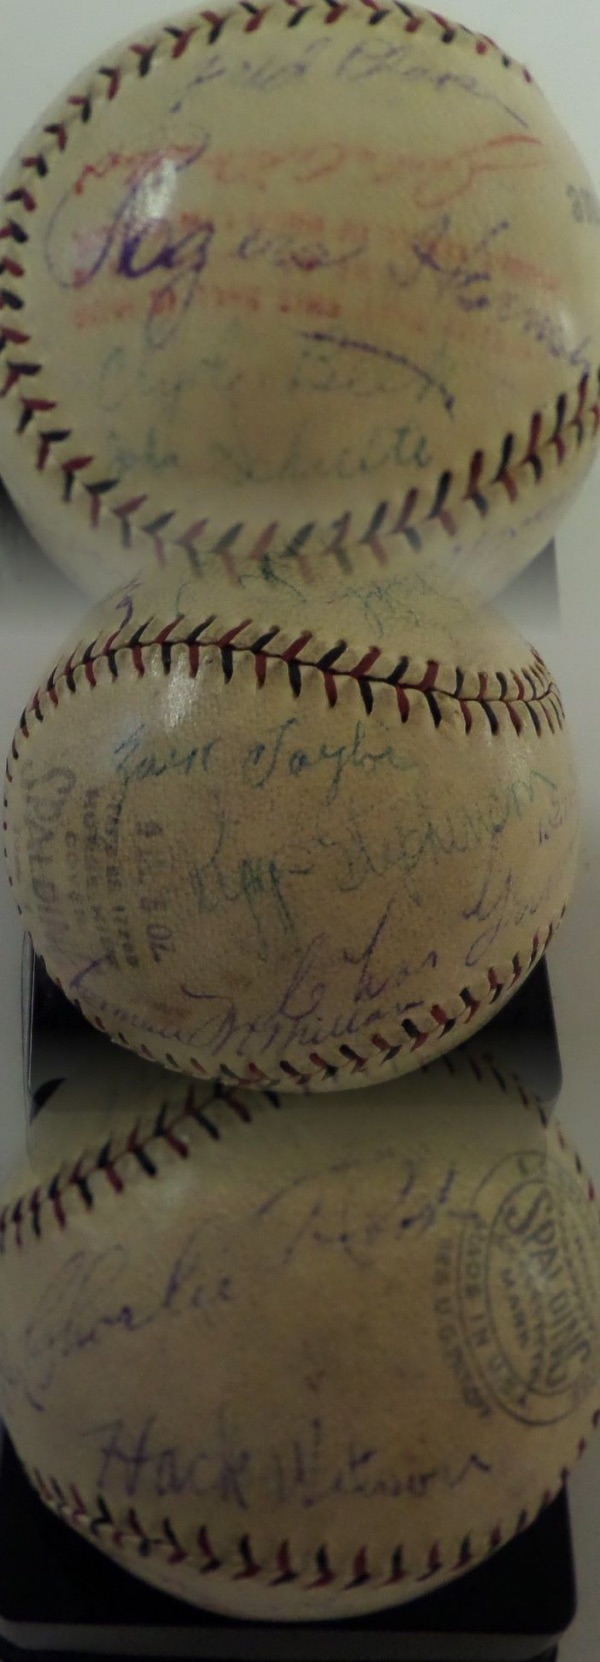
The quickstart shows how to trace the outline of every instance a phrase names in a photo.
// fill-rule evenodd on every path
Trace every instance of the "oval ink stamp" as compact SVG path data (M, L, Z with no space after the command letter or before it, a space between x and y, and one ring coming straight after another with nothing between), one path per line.
M529 1151L507 1157L487 1175L476 1194L462 1233L457 1268L457 1285L460 1324L473 1366L494 1402L512 1417L533 1425L551 1424L568 1417L589 1392L591 1378L597 1372L600 1337L598 1322L600 1267L600 1232L598 1216L576 1179L542 1152Z

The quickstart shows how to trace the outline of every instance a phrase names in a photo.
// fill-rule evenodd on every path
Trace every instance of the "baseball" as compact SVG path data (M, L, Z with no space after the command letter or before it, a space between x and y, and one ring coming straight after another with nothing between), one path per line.
M370 565L373 532L383 531L391 545L430 550L451 566L467 567L489 592L500 588L548 541L598 449L600 341L600 206L586 169L529 73L484 36L398 1L379 11L368 0L303 8L296 0L275 0L269 7L213 6L150 29L110 51L72 86L26 138L0 185L0 472L29 526L64 570L95 596L183 546L203 568L258 556L279 536L302 543L314 569L353 538Z
M294 1622L353 1616L409 1600L459 1576L523 1530L560 1489L599 1416L600 1220L593 1188L560 1128L516 1082L464 1053L386 1087L330 1097L326 1115L316 1099L238 1092L176 1078L117 1054L107 1072L83 1068L43 1110L59 1124L2 1196L0 1287L0 1390L3 1418L27 1472L46 1505L122 1566L174 1595L232 1616Z
M200 1077L296 1091L341 1089L392 1077L459 1043L497 1011L544 952L563 914L577 869L578 788L559 692L541 656L499 617L442 584L436 570L395 554L392 573L370 582L304 584L299 560L281 558L267 581L252 567L243 582L192 575L186 560L100 603L35 692L16 732L6 780L5 833L10 878L27 928L52 977L100 1030L151 1059Z

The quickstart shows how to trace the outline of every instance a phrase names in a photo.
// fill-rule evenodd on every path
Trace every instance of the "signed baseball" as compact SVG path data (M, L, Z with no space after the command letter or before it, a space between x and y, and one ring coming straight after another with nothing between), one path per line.
M26 926L50 974L96 1026L127 1047L189 1074L264 1087L328 1090L385 1080L457 1044L495 1013L543 954L570 896L578 849L578 787L558 689L539 654L498 616L442 585L436 570L397 554L376 582L306 585L297 559L280 560L266 580L252 567L241 582L193 575L183 560L100 603L35 692L21 721L8 764L5 817L9 871Z
M416 1597L462 1574L530 1524L563 1484L597 1420L600 1403L600 1218L593 1188L560 1128L516 1082L474 1058L451 1057L401 1082L330 1098L326 1115L317 1100L231 1090L179 1079L117 1054L107 1071L84 1069L43 1110L58 1126L2 1195L0 1283L0 1396L3 1418L29 1476L46 1504L124 1568L183 1599L238 1617L295 1621L354 1616Z
M0 188L0 471L31 528L67 573L95 595L183 546L203 565L244 560L281 535L302 541L315 568L352 535L369 563L374 529L412 550L427 545L452 566L467 563L484 585L497 590L547 542L596 453L600 413L600 205L582 161L529 74L485 36L398 0L381 11L365 0L302 7L296 0L275 0L268 6L218 5L143 31L86 71L24 141Z

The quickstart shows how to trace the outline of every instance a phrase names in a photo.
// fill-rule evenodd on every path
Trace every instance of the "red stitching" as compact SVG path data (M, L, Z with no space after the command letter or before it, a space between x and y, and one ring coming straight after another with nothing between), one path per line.
M26 186L16 188L11 192L6 194L4 199L10 204L17 202L22 203L26 212L31 213L35 211L37 207L36 199ZM14 235L14 227L11 227L13 233Z
M205 1573L219 1569L221 1566L221 1562L217 1557L213 1550L208 1532L204 1525L198 1530L197 1539L197 1543L201 1554L205 1557L206 1563L202 1566Z
M168 25L149 43L132 42L125 51L135 63L135 72L142 77L148 74L164 41L173 60L183 59L196 36L207 30L207 44L212 46L232 17L245 15L244 34L254 34L269 15L271 22L278 14L267 6L259 7L244 0L229 11L201 12L198 22L183 30ZM528 83L532 79L525 67L516 65L489 37L450 23L443 14L418 12L400 0L395 0L392 9L375 5L372 0L361 0L357 13L369 25L388 17L400 18L403 32L410 36L434 28L441 44L449 46L457 43L480 54L495 51L505 69L516 67ZM120 525L124 548L131 546L132 518L143 509L146 496L116 505L107 498L120 482L84 480L83 473L93 465L94 457L63 460L62 468L71 485L76 473L87 491L90 527L97 530L104 504ZM207 531L206 521L180 536L163 537L162 525L173 519L174 511L161 515L161 527L141 524L138 528L151 542L159 565L165 564L167 546L189 546ZM452 473L443 474L435 487L432 504L423 512L423 524L436 519L450 537L456 534L456 518L444 501L453 481ZM406 536L411 546L420 547L419 531L411 523L420 492L414 487L409 492L389 534ZM463 500L472 502L483 517L489 505L480 487L485 458L478 450L469 463L467 485ZM39 436L38 469L44 471L56 447L65 445L71 437L71 429ZM95 74L104 80L106 101L114 100L124 85L123 65L100 65ZM84 94L71 94L66 102L79 119L90 120L94 110L94 86ZM0 396L7 397L18 386L22 373L40 374L41 364L30 364L25 371L10 361ZM317 16L311 7L299 5L296 0L287 0L282 14L285 28L296 27L307 15ZM55 142L59 154L67 148L71 125L65 120L45 125L41 132ZM327 10L320 16L328 27L354 9L335 0L327 0ZM26 187L18 187L5 198L8 203L21 202L26 212L34 212L37 200ZM50 172L48 158L42 152L26 157L21 166L37 171L42 179ZM386 563L387 555L379 535L379 531L367 532L363 539L379 562ZM38 411L29 399L22 402L22 415L16 431L23 433ZM518 497L516 482L503 465L495 480L504 484L513 503ZM0 237L21 240L21 229L11 218L0 230ZM0 269L16 281L24 274L22 266L1 262ZM0 289L0 308L23 303L7 289ZM555 435L545 443L554 445L559 462L566 454L563 436ZM351 535L352 515L345 513L343 532L335 522L338 539ZM0 331L0 346L21 344L8 329ZM226 565L232 561L231 543L224 539L220 552ZM600 405L593 404L594 436L600 424ZM271 525L261 535L271 540L275 530ZM581 426L582 404L574 421L576 428ZM72 497L68 491L64 505L71 505ZM534 459L530 453L519 466ZM539 450L534 461L541 466Z
M422 1582L427 1580L433 1577L443 1569L443 1562L439 1542L435 1541L431 1547L428 1555L427 1568L417 1579Z
M62 153L66 149L68 141L68 129L65 123L61 122L46 126L43 131L51 137L55 138L57 142L57 149Z
M193 1553L183 1547L171 1519L166 1518L158 1535L146 1527L137 1509L129 1509L125 1529L116 1522L105 1496L98 1496L95 1515L86 1506L78 1487L71 1485L68 1497L56 1478L26 1466L29 1478L45 1504L81 1531L86 1530L97 1540L105 1530L114 1546L124 1550L130 1542L143 1549L145 1558L160 1550L170 1565L193 1562ZM148 1153L148 1144L163 1139L176 1153L189 1157L189 1145L174 1134L174 1128L189 1116L196 1125L206 1128L203 1110L194 1108L192 1086L183 1109L168 1119L166 1109L161 1110L145 1141L135 1127L126 1139L124 1149L112 1157L106 1147L92 1160L85 1175L82 1155L71 1173L64 1177L63 1195L74 1185L80 1194L82 1177L89 1186L91 1176L110 1176L117 1163L133 1151ZM274 1549L274 1569L257 1562L249 1535L242 1536L237 1549L239 1562L227 1565L218 1557L206 1522L196 1529L195 1544L199 1557L198 1570L203 1575L223 1570L234 1581L264 1577L273 1588L300 1578L293 1568L293 1555L287 1537ZM369 1571L368 1546L363 1543L352 1555L350 1573L334 1568L328 1548L322 1544L314 1554L315 1572L303 1585L305 1591L317 1591L340 1581L348 1591L372 1581L388 1587L408 1579L402 1545L395 1546L390 1556L390 1573L380 1581ZM468 1532L455 1551L444 1557L439 1539L427 1549L425 1569L409 1578L421 1583L436 1577L448 1564L457 1571L498 1550L504 1541L528 1527L529 1511L520 1509L513 1532L498 1522L492 1526L481 1552L474 1551L473 1532ZM51 1183L46 1198L38 1188L2 1211L0 1218L0 1240L3 1253L7 1248L8 1229L12 1225L17 1250L22 1246L23 1214L37 1219L44 1200L56 1201L60 1175ZM488 1058L471 1056L462 1059L480 1081L487 1069L505 1092L509 1081ZM545 1489L541 1506L548 1506L570 1476L570 1468L562 1467L556 1489ZM539 1113L545 1126L549 1122L540 1102L520 1088L525 1106ZM570 1153L580 1174L582 1165L575 1151L568 1145L560 1127L553 1122L559 1145ZM233 1106L228 1096L218 1092L207 1106ZM444 1066L453 1074L461 1071L456 1057L443 1057ZM588 1437L579 1437L575 1458L579 1459L587 1449ZM595 1431L600 1424L600 1407L591 1413L589 1423ZM586 1184L587 1196L592 1203L596 1196ZM41 1239L41 1228L32 1225L35 1237ZM156 1169L150 1160L141 1170ZM68 1216L63 1214L62 1228L68 1225ZM511 1084L519 1084L514 1075L509 1076Z
M98 529L104 497L108 511L120 523L122 547L129 550L134 527L152 542L158 565L164 565L169 547L181 547L199 554L198 540L210 530L209 520L199 522L181 535L165 538L154 523L131 525L148 500L146 493L117 505L107 499L121 481L97 482L81 479L88 496L89 522L92 529ZM531 464L537 484L543 479L542 450L553 448L560 466L568 453L564 438L564 423L539 445L543 416L536 410L530 421L530 437L527 449L515 466L517 472ZM437 522L451 539L457 535L457 519L446 503L454 482L454 474L446 469L434 486L432 506L422 510L421 527ZM418 503L419 489L411 488L393 524L385 529L385 537L403 536L417 552L422 546L421 530L410 523ZM485 454L477 450L469 461L467 484L461 500L472 502L483 519L489 513L489 501L479 487L484 468ZM510 433L502 440L500 465L491 478L491 485L503 484L512 506L519 501L519 486L514 472L508 468L515 437ZM353 516L349 510L343 516L345 537L355 536L362 547L367 545L381 566L390 562L382 537L374 532L352 532ZM64 445L71 436L70 428L39 435L37 469L44 472L57 446ZM8 360L5 382L0 386L0 397L7 398L23 378L40 374L42 366L38 363L22 365ZM238 523L222 537L217 551L230 571L235 563L233 543L247 527ZM95 462L93 456L69 458L59 465L72 486L75 474L81 474ZM22 436L38 407L34 401L20 396L22 411L16 430ZM0 310L6 306L21 308L25 303L8 289L0 289ZM580 445L585 436L579 401L578 410L565 426L574 428ZM594 401L585 413L593 418L592 438L596 438L600 424L600 404ZM342 554L343 537L336 520L336 537L322 553ZM260 532L258 548L272 540L276 527L271 525ZM14 331L0 329L0 351L7 342L15 343ZM160 515L160 525L166 526L174 519L174 508ZM72 494L68 491L63 502L70 507ZM30 336L19 336L16 344L30 341ZM262 557L256 546L248 557ZM7 262L0 262L0 276L7 267ZM7 236L10 228L4 227L0 235ZM557 405L567 397L560 394ZM288 534L289 543L297 533Z
M0 1213L0 1254L6 1254L12 1233L17 1251L22 1250L24 1226L35 1240L43 1240L46 1214L52 1216L61 1234L68 1228L71 1215L66 1205L75 1194L85 1210L92 1210L97 1200L91 1180L104 1179L117 1198L125 1195L133 1171L152 1180L161 1174L158 1155L163 1144L184 1162L190 1157L190 1144L185 1133L199 1127L213 1141L220 1141L223 1134L221 1127L225 1111L246 1128L254 1124L251 1108L237 1098L234 1090L215 1083L213 1094L199 1106L196 1101L194 1085L190 1083L183 1105L169 1112L165 1105L142 1134L137 1124L127 1132L118 1146L111 1139L95 1152L80 1155L72 1166L59 1168L45 1190L39 1186L5 1206ZM462 1057L460 1065L452 1055L440 1058L446 1070L454 1077L467 1066L481 1084L487 1075L505 1095L510 1087L517 1089L524 1107L536 1113L547 1130L550 1121L541 1102L533 1093L527 1093L515 1074L504 1075L491 1057L481 1055L477 1057ZM585 1176L578 1154L566 1140L559 1124L554 1122L554 1131L562 1151L572 1157L579 1178L585 1179L588 1200L595 1201L595 1191ZM265 1099L274 1112L282 1111L281 1099L269 1093ZM430 1063L425 1065L425 1072L432 1071ZM318 1063L322 1060L316 1056L310 1058Z
M552 939L556 925L551 922L543 939L536 933L528 960L514 956L508 981L501 980L499 971L492 965L482 979L488 986L479 998L466 986L458 994L462 1007L458 1015L450 1018L442 1005L434 1002L427 1013L435 1028L421 1027L408 1018L402 1021L398 1041L383 1040L381 1034L370 1034L366 1055L340 1044L333 1062L315 1052L309 1056L310 1069L298 1066L285 1057L279 1059L277 1075L270 1077L250 1062L245 1074L237 1074L223 1062L216 1071L220 1078L233 1085L276 1084L283 1074L304 1087L317 1075L332 1079L340 1066L360 1073L372 1065L376 1054L383 1064L392 1060L404 1049L415 1053L459 1024L467 1027L483 1005L493 1005L533 964ZM24 739L30 738L30 716L43 723L42 699L47 692L50 708L58 705L57 681L65 683L71 694L77 690L76 670L82 668L86 684L93 688L97 685L94 664L106 657L113 680L118 676L117 651L128 651L139 675L145 674L144 651L151 645L160 648L166 673L171 668L173 646L182 645L190 654L190 674L197 673L200 647L210 645L220 647L226 680L231 679L235 652L254 652L258 684L262 686L268 658L289 662L290 675L300 674L300 652L312 637L306 632L280 653L271 651L266 643L277 630L258 637L260 644L238 646L235 640L248 621L208 640L205 633L213 618L179 643L171 639L180 621L179 617L161 630L152 643L141 643L139 629L126 645L116 648L114 632L94 657L95 642L76 659L73 653L62 668L53 670L45 689L37 691L21 719L20 732ZM536 675L541 682L548 675L540 655L534 652L532 672L523 671L521 678L512 672L524 710L529 710L538 736L544 731L533 706L540 699L536 692ZM365 669L364 652L353 670L334 668L330 661L347 651L345 641L311 666L321 670L330 703L337 694L335 675L346 675L362 690L370 682L363 674L356 680L356 669ZM431 690L442 667L433 659L415 686L428 701L435 722L438 707ZM118 1039L126 1049L140 1048L147 1058L177 1066L172 1054L145 1044L135 1048L122 1032ZM391 676L402 721L409 719L411 708L405 685L397 684ZM487 690L487 679L480 678L478 697L472 703L480 702L490 722L497 722L488 699L481 699L482 688ZM466 734L472 729L472 715L469 703L462 697L456 701L462 712ZM558 722L563 720L558 693L550 686L542 697L551 697ZM82 1011L102 1034L107 1030L103 1021L94 1012ZM3 808L8 812L8 789L14 778L8 761ZM511 713L506 678L502 678L500 704L505 703ZM206 1070L196 1058L188 1059L192 1070L205 1078ZM15 765L20 755L16 735L11 749ZM410 660L401 660L400 671L406 676ZM373 676L374 684L390 685L390 679L384 682ZM455 671L457 686L461 681L463 672ZM516 730L522 731L520 716Z
M313 635L306 630L289 645L273 645L279 630L276 626L250 642L240 642L238 637L253 624L249 617L219 634L209 634L214 617L181 636L175 634L183 620L180 615L146 641L139 628L128 641L118 641L119 631L113 632L102 645L95 641L73 653L63 666L55 666L44 688L37 688L23 714L18 728L23 738L30 738L29 715L34 714L38 722L44 721L43 699L47 696L54 709L59 705L59 687L64 683L73 695L79 686L75 675L81 668L89 688L97 687L95 665L106 660L113 682L119 677L118 658L127 653L140 679L146 675L145 655L154 648L160 648L165 674L171 673L173 650L180 648L187 654L191 679L198 675L202 651L218 648L226 684L232 679L236 656L251 654L259 688L265 687L270 663L287 663L292 694L300 697L302 686L302 669L311 668L320 671L326 696L332 708L338 702L338 681L351 680L360 688L367 716L373 709L372 689L387 687L394 691L402 723L409 720L413 707L409 693L425 696L435 727L441 725L440 696L461 711L466 736L473 730L473 707L480 705L494 734L499 731L495 710L505 706L516 733L523 733L522 711L515 708L518 703L528 711L538 737L544 732L537 713L538 704L544 712L551 732L555 731L545 703L549 702L558 725L562 728L565 715L559 693L538 653L534 652L530 668L509 671L517 691L516 700L509 690L506 674L498 672L499 693L489 692L490 672L478 671L478 692L467 696L462 689L465 672L458 667L450 672L457 690L452 692L439 685L446 669L438 660L430 660L423 675L409 680L410 659L404 657L392 675L374 674L382 653L376 646L360 652L357 661L346 666L337 661L350 650L344 641L320 657L306 655ZM12 747L13 761L20 759L15 736ZM7 765L7 779L12 783L12 775Z
M124 1552L131 1545L147 1559L154 1553L161 1553L169 1565L190 1564L202 1577L222 1571L233 1582L261 1579L273 1590L296 1581L304 1593L323 1591L337 1583L346 1591L358 1590L367 1583L388 1588L412 1580L415 1584L433 1580L448 1567L457 1573L487 1557L528 1526L529 1513L521 1508L513 1530L498 1523L490 1527L487 1539L478 1552L474 1546L475 1531L470 1531L445 1559L439 1539L426 1550L425 1570L409 1572L404 1567L405 1554L402 1545L390 1552L390 1573L376 1578L369 1567L369 1548L364 1544L355 1551L348 1571L334 1567L330 1550L324 1544L313 1552L314 1572L308 1571L306 1580L293 1567L293 1552L287 1537L273 1549L273 1565L260 1564L257 1559L248 1533L238 1541L235 1561L227 1564L215 1551L208 1528L204 1523L197 1528L194 1545L198 1556L182 1545L171 1519L164 1519L158 1533L145 1525L137 1508L128 1510L125 1527L118 1524L104 1495L97 1496L95 1514L86 1506L78 1487L72 1484L67 1495L57 1479L25 1465L28 1477L44 1503L81 1533L85 1531L98 1541L105 1532L112 1546ZM571 1474L563 1467L557 1479L557 1490L545 1489L541 1505L548 1506ZM576 1453L580 1456L585 1445L583 1438ZM595 1412L591 1421L595 1427L599 1416Z
M175 44L171 55L173 60L177 60L185 54L193 38L198 31L198 25L192 25L186 29L168 28L167 32L172 34L175 39Z

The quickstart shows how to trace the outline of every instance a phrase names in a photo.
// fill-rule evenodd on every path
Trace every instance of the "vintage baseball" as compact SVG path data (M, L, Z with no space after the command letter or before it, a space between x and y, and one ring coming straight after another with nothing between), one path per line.
M330 3L304 8L294 0L275 0L270 6L217 5L144 30L82 74L24 141L0 183L0 471L30 527L64 570L95 596L183 545L203 567L267 551L275 534L302 541L315 569L352 536L371 565L373 530L412 550L427 545L450 565L467 565L488 590L500 589L547 542L596 454L600 419L600 205L586 168L529 73L485 37L410 4Z
M36 690L19 726L8 763L5 815L9 872L26 926L51 975L89 1019L120 1043L187 1074L293 1090L326 1090L384 1081L463 1041L515 991L548 945L569 897L576 867L579 823L577 780L559 692L540 655L498 616L440 584L438 572L399 554L376 582L306 585L297 559L281 560L267 581L252 567L243 582L192 575L185 559L99 604Z
M464 1573L524 1529L556 1494L585 1446L600 1407L600 1220L593 1187L559 1127L514 1080L459 1054L403 1081L329 1098L327 1114L317 1099L237 1092L164 1074L123 1056L106 1071L83 1068L43 1110L58 1126L2 1195L0 1283L0 1397L4 1421L29 1476L47 1505L125 1569L182 1598L235 1617L298 1621L353 1616L414 1598Z

